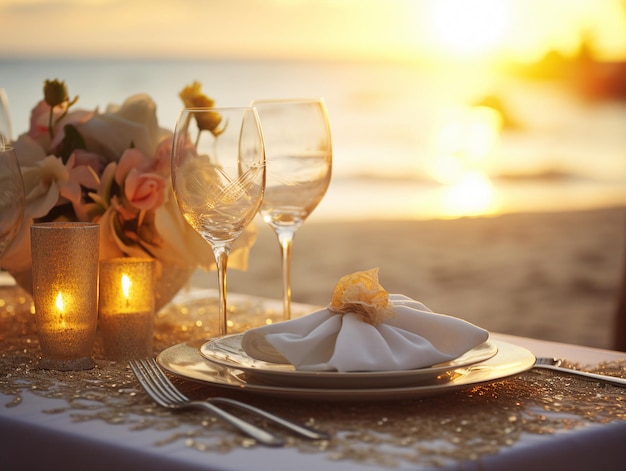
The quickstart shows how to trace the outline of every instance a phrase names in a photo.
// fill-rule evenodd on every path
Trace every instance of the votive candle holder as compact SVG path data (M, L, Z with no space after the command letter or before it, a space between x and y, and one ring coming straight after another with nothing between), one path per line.
M152 357L155 292L155 260L147 258L122 257L101 261L100 268L99 328L102 336L105 358L116 361Z
M96 336L98 309L99 231L99 224L76 222L52 222L31 225L31 243L33 290L33 297L37 330L42 356L39 364L41 368L65 371L90 369L96 366L91 355Z

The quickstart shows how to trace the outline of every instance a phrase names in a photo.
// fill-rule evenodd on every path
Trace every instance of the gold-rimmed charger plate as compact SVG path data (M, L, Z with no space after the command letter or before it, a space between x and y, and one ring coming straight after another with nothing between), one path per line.
M421 384L432 380L453 370L469 366L486 360L494 356L498 351L497 347L493 342L487 341L453 360L428 367L408 370L350 372L325 371L308 371L296 370L294 366L290 364L271 363L255 359L249 356L242 347L243 334L235 334L212 339L200 346L200 354L209 360L229 368L242 370L248 373L248 377L253 376L273 384L296 387L311 388L333 389L337 388L346 389L384 388L405 386L413 384Z
M224 366L209 361L200 354L199 348L205 341L178 344L163 351L157 357L159 364L167 371L179 377L203 383L210 386L268 396L310 400L353 401L368 401L422 398L468 388L480 384L494 381L523 372L532 368L536 359L531 352L520 346L498 340L492 340L498 350L497 354L485 361L450 371L444 377L420 384L397 387L377 388L309 388L270 384L242 370Z

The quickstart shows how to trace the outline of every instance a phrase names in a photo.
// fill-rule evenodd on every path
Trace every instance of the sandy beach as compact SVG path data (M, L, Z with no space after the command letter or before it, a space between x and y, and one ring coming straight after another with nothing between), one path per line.
M293 248L292 285L294 302L327 305L336 281L345 274L375 267L380 267L379 280L390 293L401 293L423 302L434 311L460 317L492 331L603 348L612 347L613 323L623 266L626 229L626 208L621 207L570 212L509 214L493 217L446 220L426 220L341 222L307 221L297 233ZM249 269L245 272L230 269L228 276L228 291L274 298L281 298L280 260L278 243L274 234L262 221L257 221L258 239L251 251ZM192 279L193 286L216 288L215 272L199 272Z

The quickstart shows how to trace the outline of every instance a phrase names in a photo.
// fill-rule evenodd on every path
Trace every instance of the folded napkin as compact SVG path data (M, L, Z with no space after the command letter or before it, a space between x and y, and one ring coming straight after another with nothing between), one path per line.
M486 341L489 335L487 331L461 319L433 312L421 303L402 295L387 293L378 282L378 268L344 276L336 286L331 304L326 308L296 319L264 326L247 331L242 338L242 348L251 358L276 363L292 363L298 370L319 371L384 371L423 368L454 359Z

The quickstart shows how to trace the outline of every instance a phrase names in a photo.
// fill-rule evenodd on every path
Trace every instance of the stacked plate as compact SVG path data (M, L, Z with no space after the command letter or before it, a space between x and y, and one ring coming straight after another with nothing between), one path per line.
M532 368L536 358L527 349L502 341L491 339L451 361L434 365L430 367L411 370L363 372L299 371L289 364L269 363L251 358L241 347L242 334L235 334L201 342L179 344L162 351L157 360L163 368L176 375L222 388L241 390L270 396L320 400L379 400L419 398L467 388L517 374Z

